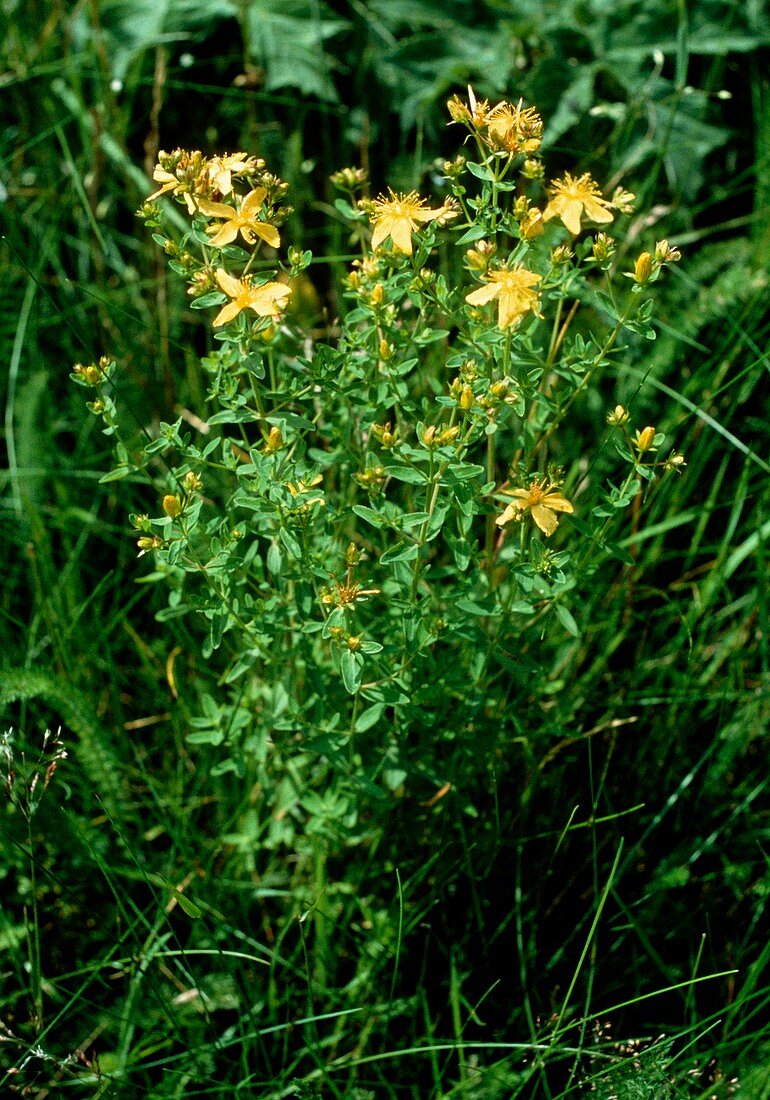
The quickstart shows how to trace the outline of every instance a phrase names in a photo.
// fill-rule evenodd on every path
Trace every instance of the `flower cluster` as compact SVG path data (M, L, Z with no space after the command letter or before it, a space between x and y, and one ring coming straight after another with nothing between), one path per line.
M257 281L248 269L262 244L277 250L282 242L278 228L290 211L282 204L288 186L266 170L264 160L240 152L207 158L198 150L189 151L177 149L171 153L161 152L152 178L161 185L145 202L138 213L152 225L159 225L160 215L157 200L166 194L184 204L190 216L202 224L209 241L200 261L185 247L186 239L179 245L168 236L165 240L165 249L175 269L187 279L189 294L201 304L220 304L222 308L213 320L213 327L225 326L245 311L251 311L261 319L281 317L292 292L285 283L269 280ZM253 249L240 273L232 273L232 259L225 265L222 250L235 245Z
M549 539L557 530L559 516L575 512L563 490L562 471L538 455L538 430L549 439L574 398L602 363L579 336L566 355L561 346L576 310L589 298L581 269L611 278L617 243L607 231L618 215L632 213L634 196L619 186L609 198L589 173L567 173L547 182L540 155L544 122L535 108L505 100L491 104L468 89L467 102L454 95L447 105L453 123L463 126L479 152L476 163L464 155L443 163L448 194L434 205L415 190L368 197L368 179L362 168L342 168L331 180L347 197L337 207L349 219L363 256L354 262L344 284L357 305L343 326L338 350L352 376L362 378L371 359L369 399L381 404L362 435L365 448L350 477L372 504L389 499L392 480L415 484L428 451L433 472L464 457L486 436L486 555L492 560L495 529L529 520ZM234 368L257 347L251 340L271 342L292 293L284 277L253 264L260 251L280 249L286 185L268 172L262 160L242 152L212 157L181 149L161 154L153 177L158 187L141 210L152 226L160 225L159 199L166 195L184 206L193 220L192 231L179 242L163 237L172 268L185 277L195 308L219 307L212 322ZM408 386L401 380L415 362L412 332L428 343L456 328L455 376L438 399L435 414L411 419ZM623 455L633 469L617 498L625 501L639 477L651 477L655 465L674 471L685 463L675 451L664 463L654 459L663 438L651 426L630 434L627 411L619 405L607 420L623 437ZM249 453L238 445L239 461L294 461L292 430L282 406L266 411L251 379L261 440ZM141 552L163 549L193 514L196 486L183 485L184 493L165 493L160 520L138 517ZM312 490L321 477L305 466L289 480L281 476L284 516L292 522L309 522L326 498ZM451 286L451 277L431 270L430 255L438 228L458 229L472 287ZM635 296L680 254L665 240L638 257L629 275ZM503 486L495 491L495 445L505 427L514 429L516 462ZM377 590L360 589L349 580L323 592L322 606L345 608ZM636 299L623 313L608 348L624 324L641 332L646 314ZM550 349L545 354L532 335L546 316L563 318L552 330ZM296 275L310 260L310 254L289 248L289 274ZM95 366L76 368L77 381L99 387L101 376ZM241 411L245 398L232 388L236 422L247 422ZM552 389L566 377L575 390L552 399ZM491 513L490 496L505 502L501 515ZM587 242L574 243L591 226L600 227ZM429 520L422 521L421 546L428 542ZM539 362L545 366L529 374L520 364ZM418 560L407 539L403 560ZM567 295L575 302L568 314L559 312ZM523 526L522 549L529 543Z
M447 106L453 121L465 125L480 143L492 150L514 156L531 156L539 151L542 139L543 122L535 108L524 108L521 100L517 105L502 101L490 108L488 101L477 101L473 89L468 87L469 96L467 105L457 96L451 97Z

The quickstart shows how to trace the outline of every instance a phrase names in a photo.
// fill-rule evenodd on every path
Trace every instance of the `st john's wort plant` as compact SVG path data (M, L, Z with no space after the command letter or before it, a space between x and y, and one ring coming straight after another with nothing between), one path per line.
M431 799L455 787L470 808L472 785L510 741L540 728L554 638L580 634L580 587L633 566L622 538L638 527L647 497L684 462L652 425L634 423L633 409L604 400L624 365L625 342L653 338L650 287L679 253L663 239L627 262L622 229L635 197L620 187L608 197L590 175L568 172L548 182L540 151L542 120L533 106L476 100L450 100L451 123L466 134L460 153L443 165L444 193L431 203L415 192L368 197L364 173L353 167L336 172L337 209L358 252L339 291L346 308L323 341L292 314L292 293L313 262L310 252L283 246L287 188L258 158L241 153L210 157L181 149L161 154L153 177L159 186L140 211L176 275L186 283L191 308L211 317L213 340L200 365L207 382L206 406L160 427L153 438L133 436L119 405L120 367L108 359L74 369L74 379L96 391L90 408L118 438L111 477L144 477L148 512L131 517L139 553L153 558L152 579L168 586L168 608L158 617L196 616L205 627L201 650L218 673L218 686L204 694L188 740L216 747L218 772L249 773L259 793L252 830L255 846L295 845L304 833L325 844L351 843L376 830L376 809L403 793ZM580 431L570 423L591 397L605 401L604 420ZM164 216L163 198L174 201L190 224L179 239Z

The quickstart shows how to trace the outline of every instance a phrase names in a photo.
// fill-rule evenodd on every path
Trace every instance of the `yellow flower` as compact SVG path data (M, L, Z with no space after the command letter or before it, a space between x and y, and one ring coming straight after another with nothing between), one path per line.
M264 162L241 152L233 154L226 154L210 158L207 163L208 175L214 191L217 191L224 196L232 193L232 176L251 173L264 166Z
M558 522L556 512L573 513L573 505L557 490L551 487L546 479L542 484L536 478L528 489L517 489L510 492L514 499L496 520L496 525L503 526L508 523L519 513L529 510L536 525L548 537L556 530Z
M529 310L537 314L539 305L539 294L533 287L542 280L540 276L521 265L516 265L511 269L503 268L490 272L486 277L486 283L466 296L466 301L472 305L482 305L494 299L498 299L498 325L501 329L517 325Z
M418 224L441 218L446 219L456 216L457 212L448 203L437 209L429 209L416 191L399 195L390 190L390 198L379 197L373 204L373 212L370 216L374 229L372 239L372 248L376 249L386 238L390 238L396 250L407 255L412 255L412 234L417 228Z
M272 247L277 248L281 242L277 229L268 223L258 220L258 214L266 195L266 190L261 187L253 190L243 198L239 210L232 206L206 200L200 200L199 208L205 215L225 219L224 224L207 227L207 232L213 234L211 244L216 247L221 247L234 241L239 233L249 244L253 244L260 238Z
M563 223L572 234L577 235L581 230L581 217L603 224L613 221L613 214L606 208L611 205L609 201L604 199L598 186L588 172L576 179L566 172L563 178L554 182L551 188L552 197L543 214L543 220L548 221L555 217L560 217Z
M292 291L286 286L276 282L270 282L257 286L253 285L250 278L236 279L220 268L215 275L220 288L233 300L224 306L213 322L214 328L233 320L243 309L250 309L262 317L277 317L285 306Z

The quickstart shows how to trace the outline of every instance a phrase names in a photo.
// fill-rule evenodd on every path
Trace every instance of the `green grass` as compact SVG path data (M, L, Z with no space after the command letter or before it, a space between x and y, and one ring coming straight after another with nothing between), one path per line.
M770 685L767 588L770 530L768 395L768 98L762 60L769 30L759 9L699 0L627 28L605 5L534 6L481 4L475 27L464 28L463 4L442 5L439 60L425 61L434 5L335 4L350 25L331 33L335 15L322 6L324 66L300 49L294 78L278 64L297 24L245 44L237 22L171 15L170 34L116 4L18 7L6 33L0 177L5 291L0 307L4 417L1 732L14 728L17 800L0 795L0 1085L9 1095L447 1098L770 1098L770 953L767 942ZM132 216L158 147L255 148L291 183L298 198L289 238L324 255L310 273L320 302L348 244L342 229L322 229L329 171L367 156L377 183L413 184L444 148L442 100L470 79L492 98L515 95L519 55L522 93L556 120L551 144L556 157L587 150L586 165L669 208L663 224L685 259L664 293L657 342L631 350L623 378L601 381L601 408L630 400L686 454L686 471L650 497L642 529L630 527L622 544L636 562L607 585L585 586L580 638L553 636L550 675L532 684L517 669L540 644L533 632L503 667L489 711L503 713L516 735L491 757L472 752L441 798L431 775L389 805L386 829L360 824L361 842L347 847L327 832L303 835L290 773L284 778L287 825L265 817L255 775L216 774L217 748L187 741L205 697L222 690L187 619L155 620L166 602L137 557L126 516L145 507L139 485L99 482L111 450L66 379L71 363L109 351L119 359L121 393L144 425L202 406L196 362L205 340ZM44 730L61 728L67 753L32 816L18 794L31 780ZM247 54L266 70L268 86L236 82ZM597 412L588 397L571 441L578 449ZM120 26L135 19L135 52L117 52ZM656 44L665 54L657 79L649 55ZM590 475L604 478L609 457L599 455ZM494 740L480 722L479 746Z

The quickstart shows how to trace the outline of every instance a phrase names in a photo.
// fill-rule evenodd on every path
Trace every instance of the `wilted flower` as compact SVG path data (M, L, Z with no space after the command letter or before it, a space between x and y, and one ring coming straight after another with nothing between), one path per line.
M206 161L199 150L187 151L177 148L173 153L159 152L158 161L153 173L153 179L162 186L145 200L151 203L160 196L169 192L183 197L189 211L192 215L197 208L193 198L198 182L205 173Z
M686 465L684 456L680 453L672 452L670 456L663 462L663 467L666 472L676 471L677 472L681 472L681 468Z
M681 259L681 254L678 248L669 244L668 240L663 240L656 243L655 250L655 259L658 264L677 262Z
M540 146L543 126L542 120L535 108L523 108L521 100L516 107L504 100L486 113L485 121L489 143L494 148L506 151L513 154L529 154L537 152Z
M606 263L614 255L616 247L614 239L605 233L601 232L597 234L592 246L592 253L595 260L600 263Z
M530 239L543 233L544 232L543 219L543 213L537 208L533 206L522 218L519 223L519 230L523 239Z

